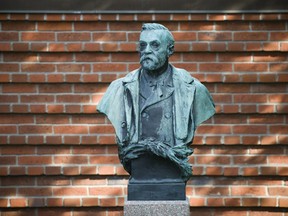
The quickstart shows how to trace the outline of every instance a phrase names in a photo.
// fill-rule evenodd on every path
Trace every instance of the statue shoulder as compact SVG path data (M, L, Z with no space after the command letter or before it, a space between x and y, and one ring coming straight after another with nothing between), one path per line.
M197 88L205 90L206 88L198 79L192 76L191 75L189 72L184 69L173 67L173 69L178 76L179 78L180 76L181 80L189 84L193 85Z
M180 68L179 68L172 66L174 73L174 75L182 81L184 81L184 82L189 84L194 82L195 78L191 76L189 72L184 69Z

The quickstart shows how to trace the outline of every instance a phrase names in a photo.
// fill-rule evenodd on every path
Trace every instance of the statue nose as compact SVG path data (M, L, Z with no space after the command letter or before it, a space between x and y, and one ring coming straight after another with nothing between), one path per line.
M148 43L144 50L145 53L151 53L152 51L152 50L149 44Z

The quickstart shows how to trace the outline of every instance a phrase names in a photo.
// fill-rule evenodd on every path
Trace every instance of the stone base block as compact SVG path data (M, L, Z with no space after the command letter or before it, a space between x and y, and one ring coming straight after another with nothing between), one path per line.
M124 205L124 216L189 216L190 214L190 208L188 200L186 199L187 200L163 201L126 201Z
M128 186L128 201L138 201L142 200L149 201L159 201L178 200L185 201L186 199L186 184L184 183L176 183L148 184L133 184L129 183Z

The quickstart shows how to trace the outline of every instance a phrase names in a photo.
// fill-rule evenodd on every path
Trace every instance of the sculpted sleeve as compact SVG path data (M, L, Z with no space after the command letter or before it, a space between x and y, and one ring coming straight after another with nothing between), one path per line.
M123 132L122 134L123 127L121 127L121 125L124 120L124 115L125 111L124 110L123 87L121 79L112 82L108 88L106 92L100 102L97 106L97 110L100 112L105 114L108 118L112 124L115 130L117 138L121 140L123 139Z
M194 99L193 106L192 114L194 119L195 129L203 122L210 118L211 117L215 114L215 106L212 98L206 87L202 84L199 81L195 80L196 88L195 95Z

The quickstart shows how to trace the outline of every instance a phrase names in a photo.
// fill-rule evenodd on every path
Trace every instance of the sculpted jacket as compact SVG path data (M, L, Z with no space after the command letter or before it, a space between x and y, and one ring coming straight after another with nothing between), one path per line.
M205 86L196 79L191 76L186 70L177 68L171 65L172 71L172 77L174 89L173 95L174 99L173 110L173 125L175 140L175 146L187 148L193 139L195 130L200 124L214 115L215 111L213 100ZM140 119L139 96L139 80L141 69L137 69L129 73L126 77L118 79L112 82L97 107L98 111L105 114L111 122L115 130L119 149L120 150L134 143L139 143L140 139L139 128ZM123 162L121 156L121 152L119 152L119 156L124 167L129 172Z

